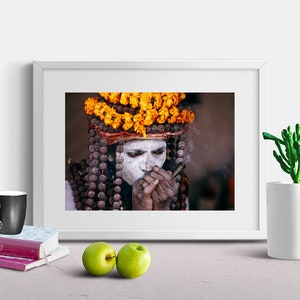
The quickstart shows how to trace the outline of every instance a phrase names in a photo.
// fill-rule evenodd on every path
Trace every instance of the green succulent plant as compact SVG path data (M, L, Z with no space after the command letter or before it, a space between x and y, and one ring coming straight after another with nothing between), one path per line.
M283 171L289 174L292 179L294 183L300 183L300 124L295 124L295 132L292 132L291 127L289 126L281 131L281 138L279 138L266 132L262 133L264 140L270 140L274 141L276 146L277 146L278 152L275 150L273 150L273 155L280 165Z

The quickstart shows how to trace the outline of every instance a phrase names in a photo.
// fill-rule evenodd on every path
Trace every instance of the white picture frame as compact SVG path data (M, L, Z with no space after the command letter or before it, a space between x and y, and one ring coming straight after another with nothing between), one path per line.
M60 239L65 240L241 240L258 240L266 238L266 215L265 184L268 180L268 160L266 143L261 142L261 132L268 129L268 62L263 60L189 60L185 61L33 61L34 116L33 125L34 138L33 153L34 162L33 173L33 225L55 227L60 230ZM69 211L65 209L65 152L65 92L124 91L167 91L201 92L233 92L235 96L234 132L235 136L235 209L231 211L104 211Z

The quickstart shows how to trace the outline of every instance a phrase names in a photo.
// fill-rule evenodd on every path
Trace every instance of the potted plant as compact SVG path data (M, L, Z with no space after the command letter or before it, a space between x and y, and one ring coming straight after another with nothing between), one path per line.
M273 155L279 164L282 170L290 175L292 182L283 182L279 181L267 183L267 250L270 257L285 259L300 259L300 124L296 124L294 133L290 126L281 131L281 139L266 132L262 132L264 140L273 140L278 150L273 150Z

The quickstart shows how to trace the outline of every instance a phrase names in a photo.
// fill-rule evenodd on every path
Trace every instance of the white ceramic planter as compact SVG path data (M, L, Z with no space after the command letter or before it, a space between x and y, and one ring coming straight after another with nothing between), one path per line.
M270 257L282 259L300 259L300 184L277 182L269 182L267 185L267 252Z

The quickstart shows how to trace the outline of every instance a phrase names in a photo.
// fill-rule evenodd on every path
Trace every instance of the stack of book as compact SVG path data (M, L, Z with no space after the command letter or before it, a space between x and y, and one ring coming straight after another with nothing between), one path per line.
M16 235L10 235L0 234L0 267L8 268L18 270L25 271L51 262L67 255L70 253L68 246L63 246L59 244L58 234L58 230L54 228L36 226L24 225L21 233Z

